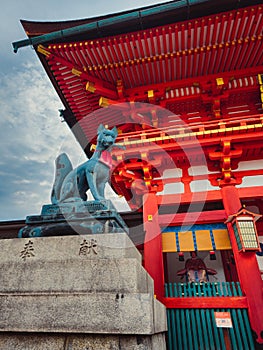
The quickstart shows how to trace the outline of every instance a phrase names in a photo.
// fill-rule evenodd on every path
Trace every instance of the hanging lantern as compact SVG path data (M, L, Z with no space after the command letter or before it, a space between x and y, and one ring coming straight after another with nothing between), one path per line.
M179 261L184 261L184 253L183 252L179 252Z
M242 208L239 212L235 214L230 216L226 222L227 223L231 222L233 227L236 240L239 251L261 251L256 227L255 222L263 215L256 214L249 211L244 208Z
M211 251L209 252L210 258L210 260L216 260L216 258L215 251Z

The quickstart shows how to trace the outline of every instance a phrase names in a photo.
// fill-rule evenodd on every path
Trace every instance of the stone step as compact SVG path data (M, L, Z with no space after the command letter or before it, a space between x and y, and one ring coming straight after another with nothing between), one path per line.
M0 306L1 310L0 323L0 331L11 332L51 332L62 333L66 332L75 333L114 334L154 334L166 331L166 311L162 304L153 298L152 294L140 293L133 293L127 294L123 293L79 293L71 294L65 293L55 294L47 293L49 294L21 295L0 295Z

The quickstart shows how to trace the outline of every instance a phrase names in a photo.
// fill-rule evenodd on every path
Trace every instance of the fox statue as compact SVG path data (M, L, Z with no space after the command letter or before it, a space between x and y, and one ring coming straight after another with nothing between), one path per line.
M51 195L51 200L52 204L57 204L62 202L75 200L80 198L84 201L88 200L86 192L90 189L91 193L96 201L100 201L105 199L104 193L105 189L105 186L109 179L110 170L112 166L111 148L116 147L121 147L115 143L118 133L116 126L111 130L106 128L101 124L98 128L96 149L91 158L74 169L67 155L63 153L58 156L56 160L56 173Z

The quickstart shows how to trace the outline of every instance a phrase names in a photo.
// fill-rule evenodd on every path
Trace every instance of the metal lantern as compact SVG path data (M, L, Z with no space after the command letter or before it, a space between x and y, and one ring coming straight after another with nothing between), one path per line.
M235 214L230 216L226 222L227 223L231 222L234 232L239 252L240 251L261 251L256 227L255 222L263 215L256 214L249 211L244 208L242 208L239 212Z

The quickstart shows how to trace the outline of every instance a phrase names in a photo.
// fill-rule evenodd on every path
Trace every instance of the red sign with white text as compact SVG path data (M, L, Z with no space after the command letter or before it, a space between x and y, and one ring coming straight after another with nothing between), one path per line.
M216 324L217 327L222 328L232 328L232 322L230 312L214 312Z

